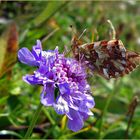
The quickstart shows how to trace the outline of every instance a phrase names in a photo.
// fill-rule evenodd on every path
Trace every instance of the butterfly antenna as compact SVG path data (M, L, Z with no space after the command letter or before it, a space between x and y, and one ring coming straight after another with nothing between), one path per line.
M79 37L78 40L80 40L80 39L86 31L86 30L85 28Z
M112 39L116 39L116 32L114 27L111 21L109 20L106 21L110 24L110 25L112 32Z
M93 44L94 40L94 31L92 31L92 36L91 41Z

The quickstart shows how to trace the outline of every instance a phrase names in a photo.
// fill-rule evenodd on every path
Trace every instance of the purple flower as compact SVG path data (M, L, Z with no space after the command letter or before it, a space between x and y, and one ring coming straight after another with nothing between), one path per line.
M58 114L65 114L68 118L68 128L72 130L72 131L76 131L80 130L83 126L84 124L84 120L86 120L87 119L89 115L93 115L89 108L94 108L94 102L93 98L90 93L90 88L86 80L86 75L85 71L81 65L80 63L73 59L69 58L65 58L63 54L59 54L58 49L57 47L54 51L48 50L50 51L42 51L42 49L40 41L38 40L36 46L33 46L31 53L27 48L23 48L19 50L18 55L19 60L23 63L33 66L37 66L39 68L31 75L27 75L23 77L23 80L29 84L36 85L36 84L43 85L43 90L41 94L41 103L46 106L52 106Z

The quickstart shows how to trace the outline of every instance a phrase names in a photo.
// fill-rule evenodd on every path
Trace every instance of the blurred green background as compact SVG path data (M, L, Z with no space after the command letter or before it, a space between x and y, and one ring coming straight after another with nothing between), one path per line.
M84 29L88 30L82 37L83 43L91 42L94 33L94 41L106 39L110 39L109 31L110 27L107 22L107 18L111 20L116 30L117 35L117 39L121 39L125 45L126 49L138 52L140 52L140 2L138 1L129 0L129 1L80 1L28 1L30 2L24 1L0 1L0 138L23 138L26 132L33 115L40 101L40 97L41 87L28 85L22 81L22 76L28 73L32 73L35 68L24 65L18 62L17 57L17 50L23 47L31 48L35 44L37 39L41 39L44 50L53 49L57 46L59 46L60 53L64 51L64 45L71 49L71 41L73 33L70 28L72 24L77 35L81 34ZM91 117L86 121L83 129L75 133L67 129L65 117L56 114L56 112L50 107L43 107L41 114L33 131L31 138L58 139L95 139L99 138L116 139L140 139L140 107L138 102L140 95L140 67L130 74L117 80L112 80L108 81L94 74L88 80L91 86L96 105L92 110L95 117Z

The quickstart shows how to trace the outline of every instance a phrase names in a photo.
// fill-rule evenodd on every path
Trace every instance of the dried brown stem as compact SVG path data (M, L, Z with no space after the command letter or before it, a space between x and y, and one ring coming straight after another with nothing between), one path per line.
M134 96L133 100L132 101L129 106L128 111L126 115L130 117L129 118L127 128L125 133L125 137L128 138L129 131L130 125L131 125L134 114L136 108L139 102L139 100L138 96Z

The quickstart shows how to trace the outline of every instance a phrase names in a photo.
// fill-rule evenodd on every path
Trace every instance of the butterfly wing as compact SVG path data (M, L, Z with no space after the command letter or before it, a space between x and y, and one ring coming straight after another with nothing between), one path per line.
M138 66L140 65L140 55L138 53L130 51L127 51L126 54L127 62L125 71L128 73L132 71Z
M77 49L75 53L75 58L79 60L79 58L81 62L85 62L88 67L92 70L97 72L100 75L107 79L116 78L123 76L126 74L128 74L136 68L140 63L140 55L136 53L131 51L127 51L124 46L121 40L114 40L108 41L104 40L104 41L95 42L90 44L86 44L80 45L76 47ZM78 53L78 58L77 56Z
M136 52L126 51L126 56L121 58L122 57L115 59L113 59L109 58L104 61L101 67L99 67L96 71L105 78L108 79L121 77L127 74L128 74L134 70L140 63L140 58L139 54L135 53Z
M98 50L97 51L99 55L98 61L101 61L102 63L101 67L98 68L97 71L99 73L103 76L108 79L112 78L116 78L126 75L124 74L128 74L136 68L140 63L140 55L137 53L131 51L127 51L124 46L121 40L112 40L110 41L104 41L98 46L101 46L100 49L94 49L96 50L94 51Z

